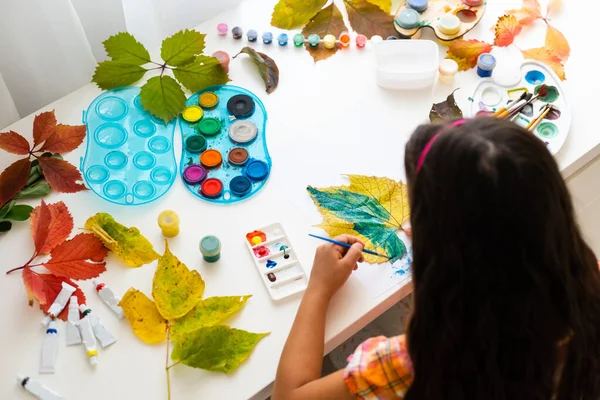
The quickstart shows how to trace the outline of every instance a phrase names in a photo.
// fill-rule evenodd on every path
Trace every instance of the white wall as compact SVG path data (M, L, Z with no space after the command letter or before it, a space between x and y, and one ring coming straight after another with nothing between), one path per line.
M572 195L579 223L583 231L586 240L600 259L600 156L591 162L567 180L567 184Z

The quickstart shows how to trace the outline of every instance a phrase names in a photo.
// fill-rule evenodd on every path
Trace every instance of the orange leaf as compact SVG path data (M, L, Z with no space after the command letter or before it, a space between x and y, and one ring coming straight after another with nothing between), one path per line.
M33 125L33 133L34 143L33 148L37 147L37 145L43 142L54 133L56 126L57 122L55 116L54 110L46 112L40 114L35 117Z
M86 304L86 297L77 284L70 280L62 277L58 277L52 274L39 274L33 271L32 273L37 275L42 282L42 287L47 300L45 304L40 304L40 308L46 313L62 289L62 283L64 282L76 288L76 290L72 295L78 297L78 304ZM56 317L65 321L67 320L68 307L63 308L65 309Z
M15 162L5 169L0 175L0 207L1 207L15 196L27 183L31 167L30 159L26 158Z
M80 233L70 240L66 241L59 245L52 251L50 260L43 264L50 272L59 277L65 277L77 280L81 280L90 279L99 276L102 272L106 271L105 264L103 261L107 254L108 250L104 247L103 243L92 234L88 233Z
M44 289L44 282L37 273L33 272L29 266L26 266L23 271L22 275L29 301L29 305L32 306L35 298L41 305L45 305L47 301L46 297L46 293Z
M509 15L514 15L522 26L531 24L535 21L543 18L541 14L541 7L538 0L523 0L522 8L518 9L508 10L506 13Z
M562 81L566 79L564 67L560 58L556 55L551 53L548 49L542 47L522 51L523 55L525 59L531 59L539 61L544 63L551 67L553 70Z
M88 189L85 186L76 182L82 180L82 176L75 166L72 165L66 161L54 158L46 157L39 157L38 160L43 172L44 176L52 189L65 193L72 193Z
M547 11L546 18L551 13L559 10L562 6L562 0L549 0L547 7Z
M476 67L478 58L481 54L490 52L493 46L491 44L473 39L469 40L461 40L452 41L448 50L447 57L456 61L459 65L459 70L464 71Z
M0 133L0 148L11 153L21 155L28 155L30 148L29 143L24 137L14 131L10 131L5 133Z
M50 209L43 199L42 200L40 206L36 207L31 213L30 226L31 231L34 242L36 253L40 254L40 252L44 247L48 239L49 231L49 227L52 219L52 215Z
M506 47L512 44L516 35L517 35L521 32L522 28L517 19L514 15L504 15L498 19L495 29L495 38L494 45L501 47Z
M569 58L570 54L570 47L568 42L564 35L557 29L550 25L548 25L547 28L545 40L545 47L558 56L561 60L565 61Z
M63 153L72 151L78 147L82 143L86 133L86 129L85 125L79 125L75 126L59 124L56 127L55 131L45 142L39 151L46 151L54 153Z
M47 222L48 228L48 233L44 242L38 250L38 254L44 255L49 254L54 248L65 240L70 234L73 228L73 219L66 205L62 201L52 204L46 206L49 212L50 218ZM33 234L35 226L39 225L39 214L42 206L37 206L32 212L30 216L32 231Z

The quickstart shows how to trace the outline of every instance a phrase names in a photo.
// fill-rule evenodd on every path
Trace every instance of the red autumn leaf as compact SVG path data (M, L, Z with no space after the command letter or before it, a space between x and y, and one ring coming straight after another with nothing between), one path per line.
M62 289L62 283L64 282L76 288L76 290L72 295L78 297L78 304L86 304L86 298L84 294L77 284L70 280L62 277L58 277L52 274L37 274L43 282L43 288L46 295L46 304L40 304L40 308L46 313ZM57 317L65 321L67 320L68 305Z
M31 232L37 254L40 254L40 250L44 248L48 240L49 232L49 228L52 218L51 210L42 198L41 204L32 211L30 225Z
M0 176L0 207L1 207L15 196L27 183L31 167L30 159L26 158L15 162L5 169Z
M49 157L39 157L38 160L43 172L44 176L52 189L65 193L72 193L88 189L84 185L76 182L82 180L82 176L78 169L66 161Z
M524 26L532 24L535 21L539 19L543 19L541 12L541 7L538 0L523 0L522 7L521 9L517 9L509 10L506 13L510 15L514 15L517 19L520 25Z
M50 216L49 220L47 220L48 229L48 233L44 242L39 249L36 248L39 255L49 254L54 248L65 240L70 234L73 228L73 219L66 205L62 201L52 204L46 206ZM32 212L30 216L30 221L33 233L35 242L34 226L36 230L39 223L39 217L41 206L37 206Z
M70 240L66 241L59 245L52 251L50 260L43 264L50 272L57 276L80 280L90 279L99 276L102 272L106 271L105 264L103 261L107 254L108 250L104 247L103 243L92 234L86 233L80 233Z
M557 29L548 24L545 39L545 47L551 51L551 53L556 54L561 60L565 61L569 58L570 54L570 47L568 42L564 35Z
M464 71L476 67L478 58L481 54L490 52L493 46L491 44L473 39L469 40L461 40L452 41L446 57L455 60L459 66L459 70Z
M505 47L510 45L514 42L514 38L521 32L522 28L517 19L514 15L504 15L498 19L495 29L495 38L494 45L501 47Z
M78 147L83 141L86 131L85 125L70 126L72 125L57 124L55 131L51 136L47 138L40 150L55 153L63 153L72 151Z
M544 47L525 50L523 50L522 53L525 59L531 59L539 61L544 63L551 67L553 70L561 80L565 80L566 78L564 67L564 65L559 57Z
M0 148L11 153L21 155L25 155L29 154L30 148L29 143L24 137L17 133L13 131L8 131L10 132L0 133Z
M29 305L32 306L35 298L41 305L47 304L46 295L43 279L38 274L32 271L30 267L26 266L23 271L22 275L29 301Z
M39 114L35 117L33 125L33 133L34 143L33 148L37 147L41 143L43 142L54 133L56 126L57 122L55 116L54 110Z

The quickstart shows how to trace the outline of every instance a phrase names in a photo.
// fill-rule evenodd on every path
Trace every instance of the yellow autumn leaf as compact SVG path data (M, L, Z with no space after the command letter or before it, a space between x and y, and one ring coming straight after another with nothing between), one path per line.
M495 38L494 45L501 47L506 47L510 45L514 42L514 38L522 31L522 27L514 15L504 15L498 19L497 23L495 27Z
M271 25L283 29L291 29L298 28L307 23L310 19L316 15L327 2L327 0L280 0L275 6L272 14Z
M160 343L166 339L166 334L167 322L160 314L154 302L143 293L131 287L120 300L119 306L123 309L124 313L131 325L137 337L148 344Z
M388 14L391 12L392 3L391 0L367 0L367 2L377 6L382 10Z
M205 284L199 273L195 270L191 271L170 252L167 241L165 239L165 252L158 262L158 266L154 275L153 282L152 295L156 303L158 310L163 317L169 321L182 317L192 310L201 299L205 288Z
M193 309L184 316L175 321L171 329L172 335L177 335L186 334L203 327L219 325L231 316L243 308L251 295L246 295L242 296L219 296L211 297L199 302Z
M544 63L548 65L557 75L561 80L566 80L564 65L561 60L557 55L553 54L545 47L535 48L521 51L525 59L531 59L539 61Z
M565 61L569 58L570 54L570 47L568 42L564 35L560 31L554 27L548 24L545 39L545 47L558 56L561 60Z

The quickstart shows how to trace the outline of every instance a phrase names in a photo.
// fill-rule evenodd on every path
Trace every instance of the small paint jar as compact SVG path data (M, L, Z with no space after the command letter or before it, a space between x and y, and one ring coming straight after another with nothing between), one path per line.
M241 166L245 165L248 160L249 155L246 149L239 147L230 150L228 154L228 159L229 163L235 166Z
M271 44L273 40L273 34L270 32L264 32L262 35L263 43L269 45L267 44Z
M247 195L251 191L252 187L252 183L247 177L243 176L236 176L230 181L229 186L230 192L234 195L239 197L243 197Z
M198 125L198 129L203 135L208 136L213 136L219 133L222 127L220 120L216 118L204 118Z
M179 225L180 221L178 216L175 212L170 210L166 210L159 214L158 219L158 224L162 232L163 236L170 238L177 236L179 232Z
M319 35L315 34L312 34L308 36L308 42L311 47L317 47L319 43L320 39Z
M383 39L380 35L375 35L371 37L371 43L376 44L380 43L384 40Z
M443 83L447 84L451 84L454 82L455 76L458 71L458 65L455 60L449 59L445 59L441 61L438 69L439 73L439 80Z
M285 33L280 33L277 39L279 45L282 46L287 46L288 42L288 35Z
M204 167L208 169L218 167L222 162L222 158L221 154L218 150L214 149L208 149L203 152L200 156L200 162Z
M204 109L209 110L213 109L218 105L219 99L217 95L213 92L203 92L199 97L199 105Z
M492 76L492 72L496 65L496 59L492 54L488 53L484 53L478 57L477 66L477 72L478 76L484 78Z
M243 31L241 27L240 27L237 26L232 29L232 34L233 38L238 40L242 38L243 34Z
M185 140L185 147L187 151L194 154L198 154L206 150L207 146L207 142L205 138L201 135L189 135Z
M407 0L407 6L421 13L425 11L427 9L428 5L428 0Z
M398 40L398 37L391 35L387 37L386 40L387 41L394 40Z
M220 197L223 191L223 184L221 180L217 178L208 178L202 182L199 192L201 195L207 198L212 198L212 199Z
M356 40L356 46L359 48L363 48L365 47L367 42L367 38L365 35L359 34L356 37L355 42Z
M237 118L247 118L251 116L254 112L255 108L255 102L249 95L240 94L231 97L228 102L227 105L228 112L232 115Z
M182 114L183 119L188 122L193 123L198 121L202 118L204 113L201 107L196 105L192 105L185 108Z
M252 29L250 29L247 33L247 40L250 42L256 42L257 40L258 34L256 30Z
M187 183L191 185L195 185L205 180L207 176L207 170L203 167L199 165L193 164L186 167L183 172L183 178Z
M419 24L420 14L414 9L410 8L406 8L399 13L394 21L402 28L407 29L412 29L416 28Z
M228 54L229 53L227 53L223 51L217 51L212 54L213 58L214 57L220 62L223 69L227 74L229 71L230 58Z
M229 131L229 136L231 140L235 143L245 144L250 142L256 138L258 131L257 127L253 122L245 120L237 120L230 126Z
M484 0L463 0L463 3L468 6L473 7L481 6L484 2Z
M453 14L447 13L440 18L438 24L438 28L441 33L445 35L453 35L458 34L460 30L461 22L459 18Z
M218 34L221 36L226 36L228 31L228 25L224 23L219 23L217 26Z
M343 48L347 48L350 46L351 38L349 33L347 32L342 32L339 37L339 39L340 43Z
M261 181L265 179L269 173L269 168L268 164L260 160L253 160L247 163L245 170L245 175L250 179L254 181Z
M295 47L299 47L303 46L305 39L305 37L300 33L293 35L293 39L294 45Z
M217 262L220 258L221 245L219 239L215 236L209 235L202 238L199 245L200 251L202 253L204 261L211 263Z
M332 49L334 48L336 43L336 39L334 35L330 34L326 34L328 35L325 35L323 41L324 47L328 49Z

